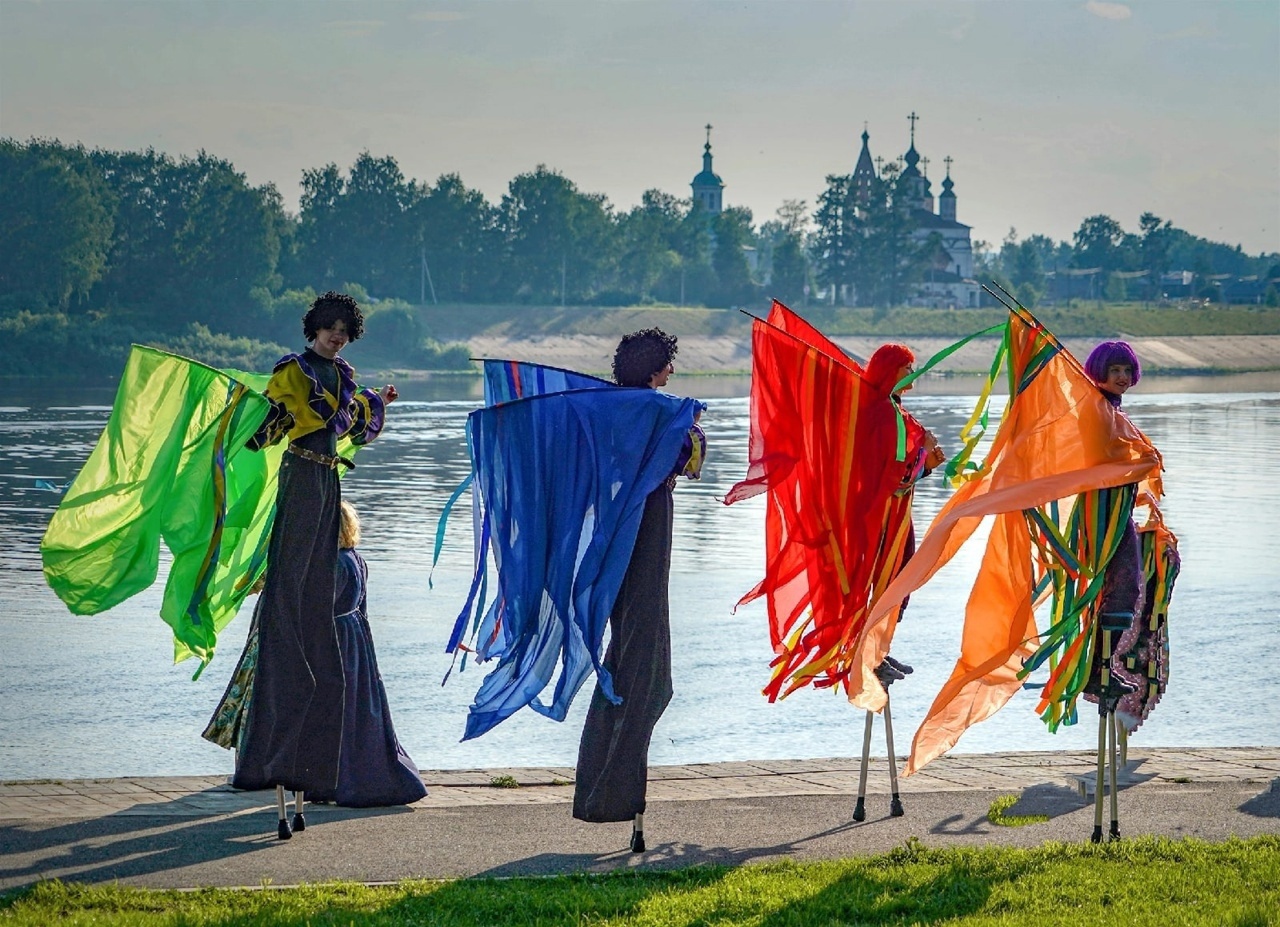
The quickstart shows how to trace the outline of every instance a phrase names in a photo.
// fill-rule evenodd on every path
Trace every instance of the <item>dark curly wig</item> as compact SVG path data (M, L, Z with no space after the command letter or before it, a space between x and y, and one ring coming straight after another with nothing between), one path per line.
M670 335L657 328L635 331L622 338L615 352L612 364L614 380L619 386L638 387L648 387L652 376L662 370L673 361L678 351L676 336Z
M302 319L304 337L307 342L314 341L320 329L329 328L339 319L345 323L349 343L357 340L364 334L364 316L355 299L351 296L333 291L329 291L315 299Z

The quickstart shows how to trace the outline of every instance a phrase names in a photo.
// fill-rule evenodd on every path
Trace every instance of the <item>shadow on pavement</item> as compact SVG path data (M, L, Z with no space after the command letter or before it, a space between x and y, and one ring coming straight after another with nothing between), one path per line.
M216 804L214 796L225 789L211 789L172 801L140 804L111 814L87 820L49 819L48 825L30 821L0 826L0 891L21 887L43 879L56 878L91 883L128 878L225 859L289 844L276 838L276 807L226 810L174 810L175 805L191 806L193 798ZM308 810L309 828L354 817L407 812L405 808L349 809L327 806L320 821Z
M1280 818L1280 777L1271 781L1269 788L1265 789L1247 801L1240 805L1239 811L1257 817Z
M763 847L740 847L710 846L675 841L653 845L643 854L634 854L624 849L604 854L581 854L547 853L509 862L478 873L472 877L477 879L562 874L567 872L600 873L621 870L653 870L682 869L692 866L717 866L734 867L757 860L782 859L806 843L834 836L862 825L847 822L796 840Z

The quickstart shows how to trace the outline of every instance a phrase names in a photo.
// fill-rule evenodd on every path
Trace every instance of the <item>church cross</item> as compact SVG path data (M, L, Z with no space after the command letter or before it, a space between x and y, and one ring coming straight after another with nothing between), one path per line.
M712 126L709 122L705 127L707 135L706 138L706 143L709 147L710 141L710 133Z
M929 160L926 156L921 158L921 163L924 169L924 175L927 179L927 171Z
M913 111L908 118L911 125L911 144L914 145L914 140L915 124L919 118Z
M946 166L947 176L949 177L950 168L953 160L949 155L943 159Z

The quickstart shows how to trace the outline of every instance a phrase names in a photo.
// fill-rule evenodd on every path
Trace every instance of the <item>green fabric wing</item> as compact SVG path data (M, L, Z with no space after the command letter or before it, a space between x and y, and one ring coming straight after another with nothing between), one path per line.
M262 394L267 376L224 372L151 348L134 345L120 383L110 418L93 452L56 511L40 545L47 582L74 614L99 614L150 586L157 577L161 540L174 556L160 613L175 635L175 663L195 655L204 667L214 654L218 632L234 617L255 578L263 571L273 515L276 476L283 445L256 453L243 446L265 418L270 404Z

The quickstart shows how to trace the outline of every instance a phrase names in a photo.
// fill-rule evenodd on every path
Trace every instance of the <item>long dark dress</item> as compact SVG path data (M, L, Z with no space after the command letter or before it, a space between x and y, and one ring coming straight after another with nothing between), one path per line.
M252 692L232 785L246 790L277 786L309 792L336 788L342 742L344 688L342 659L333 614L341 490L337 468L287 451L281 462L265 585L256 613L259 651ZM310 350L284 358L277 366L267 392L276 412L250 444L261 448L289 434L292 448L333 458L338 435L349 433L361 444L375 437L381 427L382 401L370 391L356 391L352 369L341 359L329 360Z
M603 663L613 676L613 686L622 703L614 706L596 685L580 744L575 785L573 817L596 823L628 821L645 811L649 744L654 727L672 698L671 651L668 590L673 526L672 486L669 480L648 495L631 559L610 618L611 639Z
M307 796L316 801L333 801L346 807L373 807L414 803L427 794L415 765L396 737L385 690L378 668L367 612L367 564L354 549L343 549L339 552L337 584L334 613L345 678L345 703L342 730L342 747L336 788L309 792Z

